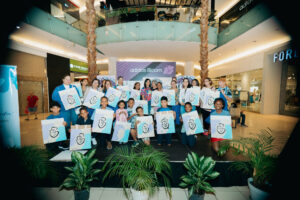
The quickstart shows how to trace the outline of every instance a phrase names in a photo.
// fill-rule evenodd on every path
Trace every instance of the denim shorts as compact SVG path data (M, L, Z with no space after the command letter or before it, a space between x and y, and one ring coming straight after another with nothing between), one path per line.
M28 111L31 112L36 112L37 111L37 107L31 107L33 108L28 107Z

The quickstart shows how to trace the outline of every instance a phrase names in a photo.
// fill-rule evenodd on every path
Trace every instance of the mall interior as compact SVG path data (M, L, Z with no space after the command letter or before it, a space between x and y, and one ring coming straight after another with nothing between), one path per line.
M236 0L208 0L208 75L211 79L213 87L218 88L220 79L225 80L232 94L232 102L240 101L240 110L246 115L245 126L238 124L232 127L232 136L235 141L241 138L254 138L266 131L272 135L274 147L268 153L276 157L275 172L269 196L263 199L275 199L280 196L284 198L297 193L296 185L292 185L294 175L300 174L296 163L299 125L300 107L300 90L297 25L295 20L297 13L296 4L292 1ZM10 21L1 34L1 68L6 65L16 66L17 87L13 98L18 100L16 106L3 95L4 81L9 80L1 75L0 83L1 101L1 131L5 131L3 123L11 123L11 129L18 125L20 142L17 148L22 148L34 145L41 149L46 150L43 138L41 120L46 120L51 113L50 107L53 102L52 93L57 86L61 85L64 75L69 74L72 83L89 78L89 66L87 57L88 47L88 11L85 0L33 0L20 2L19 6L8 3L14 13L7 16L0 14L3 21ZM171 77L192 77L201 83L200 48L201 21L203 0L94 0L94 7L96 14L96 75L106 77L125 77L118 69L119 63L173 63L176 70ZM158 145L156 138L151 138L151 145L157 150L168 154L173 176L172 187L172 199L189 199L188 189L179 186L181 176L185 173L183 165L189 152L194 152L200 156L207 156L216 161L215 170L220 172L220 177L210 182L216 192L205 194L204 200L242 200L253 199L247 181L250 176L238 171L231 171L230 164L237 161L247 162L248 157L235 154L229 150L223 157L212 151L210 138L200 133L196 138L196 146L189 147L181 143L181 136L174 134L172 138L172 147ZM73 190L59 190L59 186L68 175L65 166L72 166L71 158L60 160L53 159L56 155L49 156L49 161L58 177L58 181L47 178L40 180L28 178L19 167L18 161L7 155L4 149L0 154L8 158L6 163L9 176L5 189L12 199L21 194L32 199L74 199ZM101 171L98 181L92 181L88 199L126 199L122 189L121 181L117 178L102 182L103 175ZM96 167L101 168L105 163L105 159L119 146L119 142L112 142L112 151L97 146L95 156L98 160ZM28 120L28 97L32 93L38 97L36 118L33 113ZM169 199L161 183L159 189L150 199ZM8 109L14 109L18 115L14 116L13 123L5 119ZM144 79L150 77L145 74L141 80L141 90L144 85ZM8 133L2 133L4 142ZM129 138L129 147L133 140ZM285 179L280 183L279 178Z

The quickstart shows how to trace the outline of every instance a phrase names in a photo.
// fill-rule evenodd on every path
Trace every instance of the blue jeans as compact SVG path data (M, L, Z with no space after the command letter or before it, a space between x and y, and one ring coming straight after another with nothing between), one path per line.
M165 139L167 144L171 144L171 140L172 134L158 134L157 136L158 144L162 144L164 137Z
M195 135L186 135L185 131L183 134L182 132L182 144L187 145L191 147L192 147L196 144L196 140Z

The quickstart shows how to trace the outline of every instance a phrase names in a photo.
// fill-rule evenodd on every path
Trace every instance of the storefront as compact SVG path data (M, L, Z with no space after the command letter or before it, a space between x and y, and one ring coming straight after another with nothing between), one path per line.
M227 86L231 89L234 102L238 100L240 100L241 104L241 109L243 110L255 112L260 112L261 101L262 79L262 69L258 69L256 70L255 70L239 73L224 76L227 78L226 79ZM218 85L217 80L221 77L217 77L215 80L215 85Z

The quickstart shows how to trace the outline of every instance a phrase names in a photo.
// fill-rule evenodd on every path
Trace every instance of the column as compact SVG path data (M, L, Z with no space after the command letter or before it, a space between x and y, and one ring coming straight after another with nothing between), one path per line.
M110 57L108 60L108 74L111 75L115 75L116 77L116 65L118 60L117 57Z
M189 76L194 76L194 62L190 61L186 61L188 62L185 62L184 71L184 75Z

